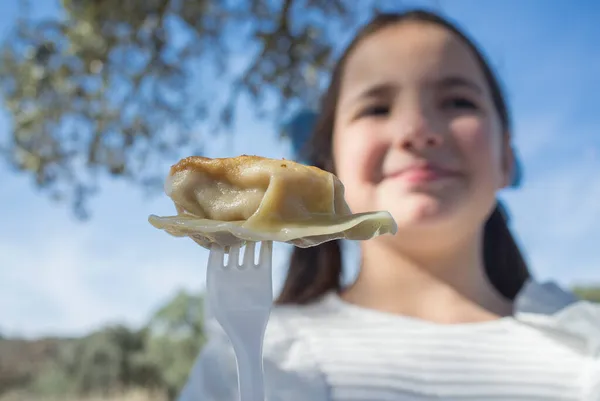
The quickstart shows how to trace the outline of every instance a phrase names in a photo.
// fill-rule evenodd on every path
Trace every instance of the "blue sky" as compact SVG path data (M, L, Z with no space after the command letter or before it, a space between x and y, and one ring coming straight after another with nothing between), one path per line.
M600 56L596 41L600 36L600 4L593 1L506 0L501 2L469 0L441 0L442 10L465 27L484 49L499 73L507 89L515 120L515 141L525 167L524 188L502 194L511 209L514 230L525 249L534 274L541 280L555 280L563 285L600 282ZM0 164L0 180L3 189L0 204L0 333L33 336L52 334L80 334L109 322L143 323L154 309L180 289L198 290L203 288L207 252L189 240L173 238L151 227L147 222L148 214L170 214L174 210L167 197L161 194L151 197L123 182L109 182L92 202L93 219L85 223L75 221L67 205L55 204L36 190L28 178L9 171L5 164ZM234 148L221 139L210 145L209 156L233 156L243 153L258 154L270 157L290 157L289 143L277 141L277 135L269 121L258 121L243 109L237 124ZM6 0L0 18L0 34L4 34L15 19L17 0ZM282 280L290 246L278 244L275 250L275 282ZM33 0L37 13L49 12L50 2ZM10 128L0 113L0 139ZM354 273L355 263L349 263L349 277ZM348 41L348 37L340 37L340 44ZM414 1L403 4L431 4Z

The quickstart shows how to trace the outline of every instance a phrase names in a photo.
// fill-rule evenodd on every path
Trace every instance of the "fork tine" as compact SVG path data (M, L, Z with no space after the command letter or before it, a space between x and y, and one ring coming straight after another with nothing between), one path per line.
M230 246L227 267L230 268L235 268L239 266L239 260L240 248L242 248L238 245L233 245L235 246Z
M253 265L254 265L255 251L256 242L247 242L246 244L243 262L244 267L249 267Z
M215 243L211 244L211 248L210 249L208 262L209 266L223 266L224 258L224 248L219 245Z
M263 266L267 264L271 265L272 253L272 241L264 241L261 243L261 247L259 257L259 266Z

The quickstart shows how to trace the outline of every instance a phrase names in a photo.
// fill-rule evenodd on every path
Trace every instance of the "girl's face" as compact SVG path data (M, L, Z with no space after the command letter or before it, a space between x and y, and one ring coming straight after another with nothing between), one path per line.
M346 187L346 199L354 213L378 210L388 210L397 221L400 235L414 233L421 229L435 227L438 233L450 233L442 228L461 231L479 228L494 207L497 190L508 184L511 162L507 142L486 81L476 59L467 46L450 32L432 24L405 22L381 30L362 41L347 58L342 78L334 126L333 149L336 172Z

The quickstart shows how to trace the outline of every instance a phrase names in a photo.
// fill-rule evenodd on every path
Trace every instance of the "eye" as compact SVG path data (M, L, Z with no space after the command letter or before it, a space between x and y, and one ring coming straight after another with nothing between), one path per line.
M477 110L478 108L476 103L464 97L452 97L447 99L442 102L442 108L448 110Z
M372 105L361 110L359 114L359 117L371 116L384 116L388 114L389 114L390 109L388 106L382 105Z

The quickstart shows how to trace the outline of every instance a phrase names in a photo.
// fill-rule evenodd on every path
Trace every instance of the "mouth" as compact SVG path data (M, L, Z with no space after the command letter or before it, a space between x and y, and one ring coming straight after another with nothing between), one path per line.
M458 171L441 167L427 162L422 163L416 163L394 171L385 175L385 179L398 179L413 184L419 184L432 182L455 178L460 175Z

